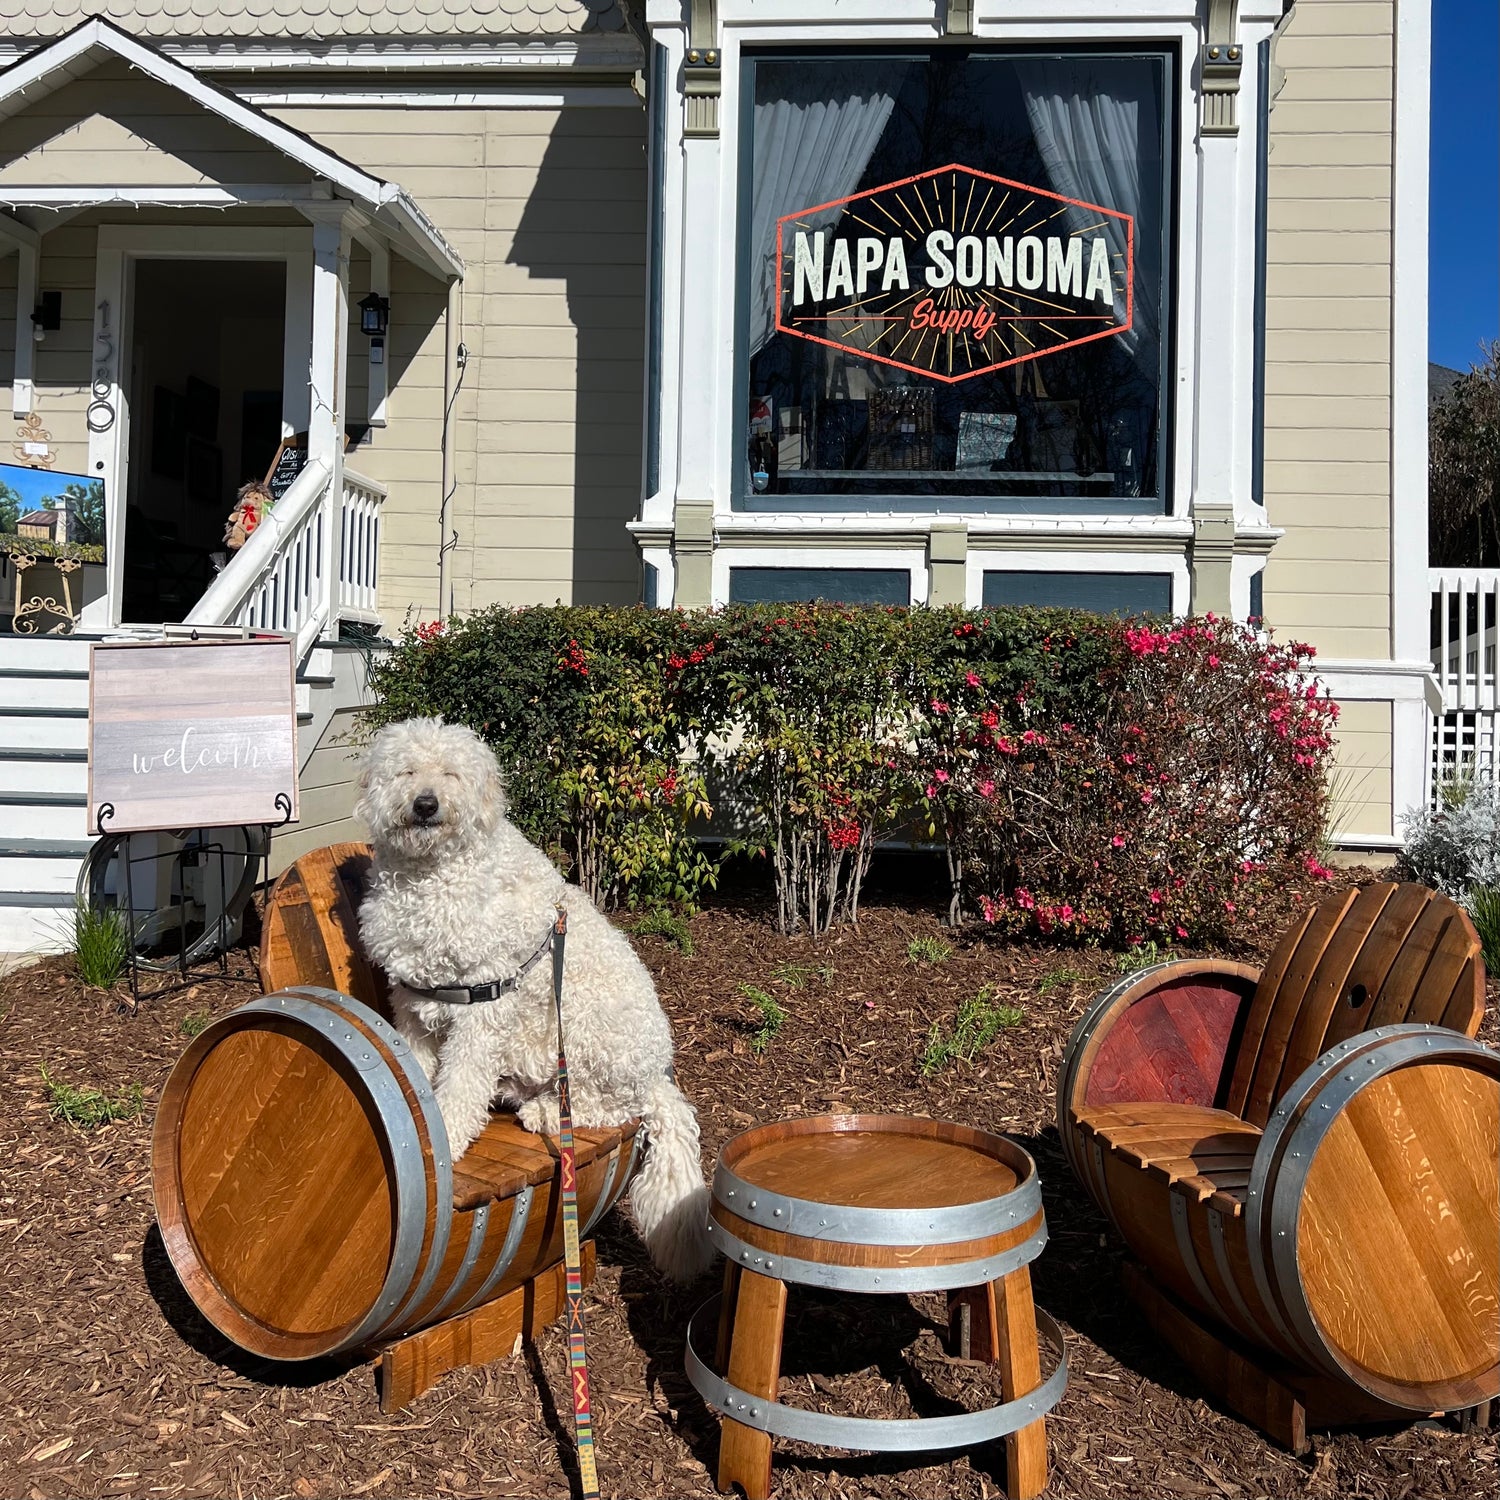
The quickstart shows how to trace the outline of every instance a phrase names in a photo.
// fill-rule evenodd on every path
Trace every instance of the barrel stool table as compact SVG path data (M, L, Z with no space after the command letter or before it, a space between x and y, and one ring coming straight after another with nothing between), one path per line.
M825 1115L755 1127L729 1140L719 1155L707 1233L727 1260L719 1311L717 1347L711 1363L699 1349L689 1323L686 1372L703 1399L722 1413L718 1488L742 1487L748 1500L770 1496L772 1435L849 1450L923 1451L1006 1440L1006 1493L1013 1500L1029 1500L1047 1485L1044 1414L1061 1398L1066 1382L1066 1353L1057 1324L1033 1306L1028 1266L1046 1244L1046 1228L1036 1169L1028 1153L1001 1136L957 1124L911 1117ZM796 1409L776 1401L788 1283L869 1294L948 1290L950 1326L962 1355L998 1365L1004 1401L993 1408L951 1416L897 1420L855 1418ZM1059 1351L1058 1364L1045 1381L1041 1379L1038 1322Z

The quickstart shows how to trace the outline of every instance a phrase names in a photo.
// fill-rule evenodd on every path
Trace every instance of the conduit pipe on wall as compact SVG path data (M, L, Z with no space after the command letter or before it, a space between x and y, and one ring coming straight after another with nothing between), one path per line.
M461 281L449 281L445 326L445 338L439 529L437 620L443 620L452 612L453 606L449 558L454 548L449 539L449 507L454 491L454 463L453 408L461 378L460 351Z

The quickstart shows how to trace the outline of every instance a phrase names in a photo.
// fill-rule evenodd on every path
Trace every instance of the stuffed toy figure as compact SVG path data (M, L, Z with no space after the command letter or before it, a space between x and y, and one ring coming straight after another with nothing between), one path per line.
M236 504L227 521L223 541L231 551L238 551L258 527L265 514L274 504L274 497L263 483L251 480L237 492Z

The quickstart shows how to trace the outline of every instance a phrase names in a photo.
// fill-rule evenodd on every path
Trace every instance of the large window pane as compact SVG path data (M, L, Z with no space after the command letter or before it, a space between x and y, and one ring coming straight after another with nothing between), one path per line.
M747 504L790 504L827 497L888 497L964 509L1056 509L1060 504L1149 512L1163 509L1168 173L1165 55L939 52L923 56L757 57L747 63L749 193L741 295L741 377L745 416L741 497Z
M735 567L730 570L730 603L748 604L809 602L816 600L849 605L909 605L911 572L906 569L879 569L796 567Z

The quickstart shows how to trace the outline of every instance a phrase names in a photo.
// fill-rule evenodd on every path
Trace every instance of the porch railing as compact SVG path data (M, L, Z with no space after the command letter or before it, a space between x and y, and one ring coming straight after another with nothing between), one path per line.
M235 625L293 635L299 665L323 632L335 629L340 619L377 623L379 511L386 494L382 487L347 469L337 505L330 504L328 464L322 460L311 460L189 613L184 624Z
M1493 779L1500 767L1500 675L1497 671L1497 629L1500 625L1500 569L1433 569L1428 570L1431 598L1431 661L1442 698L1442 709L1434 718L1432 742L1432 785L1437 789L1443 780L1466 774Z
M378 605L378 571L380 511L386 495L384 487L346 468L344 472L340 527L338 608L341 618L374 624L379 622Z

